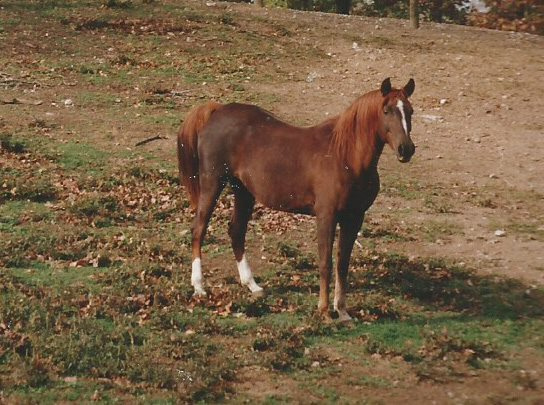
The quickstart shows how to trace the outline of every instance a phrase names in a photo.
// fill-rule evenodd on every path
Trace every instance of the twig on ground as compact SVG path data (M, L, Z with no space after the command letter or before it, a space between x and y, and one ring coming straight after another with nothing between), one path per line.
M143 140L136 143L135 146L140 146L153 141L161 139L167 139L167 137L166 137L158 135L151 137Z
M35 105L35 106L43 104L43 100L36 100L36 101L20 99L16 98L11 98L13 99L2 99L0 100L0 104L22 104Z

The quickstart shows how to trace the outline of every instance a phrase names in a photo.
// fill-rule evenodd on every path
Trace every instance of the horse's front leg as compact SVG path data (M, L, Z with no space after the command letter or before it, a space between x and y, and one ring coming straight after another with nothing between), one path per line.
M340 219L340 232L338 245L336 269L334 303L334 310L338 313L340 321L350 321L351 319L346 309L346 295L348 284L347 280L349 264L353 246L364 219L364 212L359 215L354 215Z
M318 307L319 315L326 321L331 321L332 319L329 312L329 289L332 266L332 257L331 259L334 237L334 233L336 225L335 215L332 213L317 215L317 228L318 248L319 260L320 282L320 291Z

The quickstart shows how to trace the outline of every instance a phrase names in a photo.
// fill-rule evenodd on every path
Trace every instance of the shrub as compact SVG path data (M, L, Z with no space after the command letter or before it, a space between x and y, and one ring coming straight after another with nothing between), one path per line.
M544 5L541 0L486 0L485 2L489 9L486 13L475 12L470 15L469 19L469 23L476 26L495 29L527 32L542 35L544 35Z

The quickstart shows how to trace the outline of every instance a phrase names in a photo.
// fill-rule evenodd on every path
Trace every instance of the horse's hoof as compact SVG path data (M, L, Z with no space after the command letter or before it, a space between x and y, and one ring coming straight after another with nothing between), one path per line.
M338 315L338 317L337 322L342 323L349 323L353 321L353 318L345 311L337 311Z
M257 298L262 298L266 296L265 290L261 289L259 290L252 291L252 297Z
M207 297L207 294L205 290L201 289L196 289L193 294L193 297L198 298L203 298Z
M318 316L322 323L327 324L331 324L334 322L332 317L328 310L326 311L320 311L318 312Z

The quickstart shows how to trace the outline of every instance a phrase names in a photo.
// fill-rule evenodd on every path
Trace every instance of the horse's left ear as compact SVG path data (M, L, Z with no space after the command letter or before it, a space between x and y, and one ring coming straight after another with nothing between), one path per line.
M390 78L386 78L382 83L380 88L381 92L384 97L391 92L392 88Z
M415 83L414 79L411 78L405 86L404 85L403 91L406 96L406 97L410 97L413 93L415 89Z

